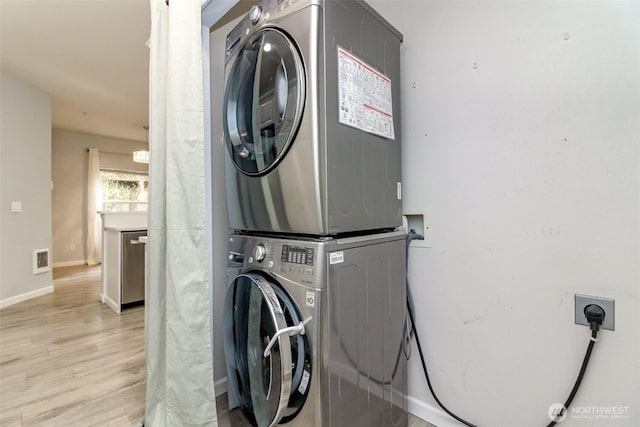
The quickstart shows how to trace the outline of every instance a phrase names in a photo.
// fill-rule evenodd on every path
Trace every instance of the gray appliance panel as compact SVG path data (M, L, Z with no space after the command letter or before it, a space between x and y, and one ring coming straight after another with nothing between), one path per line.
M325 44L326 106L325 126L328 234L357 230L367 230L401 225L401 201L398 197L398 185L401 181L400 47L401 40L397 34L379 21L379 16L370 13L370 8L365 8L362 3L349 1L327 1L324 8L325 24ZM388 139L347 126L338 123L338 81L337 77L338 61L337 47L343 48L373 67L391 80L395 140Z
M336 235L342 233L395 227L401 224L401 201L398 197L398 185L401 181L400 85L399 54L401 35L366 4L358 1L340 2L299 1L290 3L263 2L263 8L270 17L254 26L244 18L227 38L229 52L225 71L227 80L238 52L246 39L259 29L269 27L279 28L289 35L298 48L304 64L306 86L303 116L295 138L277 167L263 176L248 176L237 169L227 152L225 159L226 191L230 227L236 230L315 235ZM338 123L338 46L354 54L390 78L392 83L395 140L387 139Z
M145 244L138 241L139 237L148 235L146 231L136 231L134 232L122 232L122 259L121 282L121 304L126 304L145 300Z
M339 251L342 262L329 265L327 282L328 296L328 371L329 426L404 426L408 423L405 398L407 379L405 338L407 331L405 279L405 258L404 239L391 242L370 245ZM336 252L331 252L327 254L329 261Z
M241 274L258 272L284 289L298 307L303 318L313 318L306 326L312 352L312 372L307 400L298 414L285 425L289 427L328 426L360 427L379 426L406 426L408 422L405 399L407 379L404 339L406 332L405 256L404 235L401 231L346 239L290 239L234 234L230 237L227 276L230 283ZM313 279L298 271L299 262L282 261L282 250L284 246L313 249ZM261 243L266 249L267 254L261 263L253 259L253 248ZM238 405L232 391L239 386L231 380L229 384L230 408ZM307 300L313 297L313 305ZM235 361L233 355L226 355Z

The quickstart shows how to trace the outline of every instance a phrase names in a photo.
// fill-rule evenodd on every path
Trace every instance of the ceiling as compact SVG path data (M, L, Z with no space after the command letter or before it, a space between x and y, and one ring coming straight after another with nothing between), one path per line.
M0 69L5 73L41 89L52 96L52 124L54 128L134 140L145 141L147 136L143 126L148 125L149 93L148 63L150 51L145 44L150 34L150 6L148 0L0 0Z

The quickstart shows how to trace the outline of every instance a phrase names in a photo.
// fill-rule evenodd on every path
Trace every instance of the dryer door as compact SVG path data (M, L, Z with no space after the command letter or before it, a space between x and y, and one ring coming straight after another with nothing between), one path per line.
M244 412L260 427L272 426L281 421L286 421L296 415L306 398L310 373L310 352L306 337L300 334L291 334L283 330L300 324L300 318L291 300L278 285L257 274L240 274L232 281L227 291L225 306L225 351L232 389L237 389L239 403ZM273 341L272 348L268 345Z
M285 155L297 132L302 116L305 97L305 79L302 59L295 45L286 34L274 28L266 28L258 31L247 39L233 61L231 70L227 75L223 111L223 123L225 140L230 156L237 168L247 175L262 175L274 168Z

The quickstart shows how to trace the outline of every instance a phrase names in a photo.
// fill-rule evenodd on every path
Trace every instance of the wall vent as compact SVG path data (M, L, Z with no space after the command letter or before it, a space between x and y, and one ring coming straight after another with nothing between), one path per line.
M39 274L47 272L50 270L49 261L49 248L45 249L39 249L33 251L33 274Z

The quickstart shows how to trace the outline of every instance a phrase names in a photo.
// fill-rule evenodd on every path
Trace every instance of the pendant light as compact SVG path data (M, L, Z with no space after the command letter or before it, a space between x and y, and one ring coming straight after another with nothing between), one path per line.
M148 164L149 162L149 151L147 150L141 150L137 151L133 151L133 161L139 163L143 163ZM145 129L146 135L146 140L147 144L149 143L148 132L150 127L146 125L142 127Z

